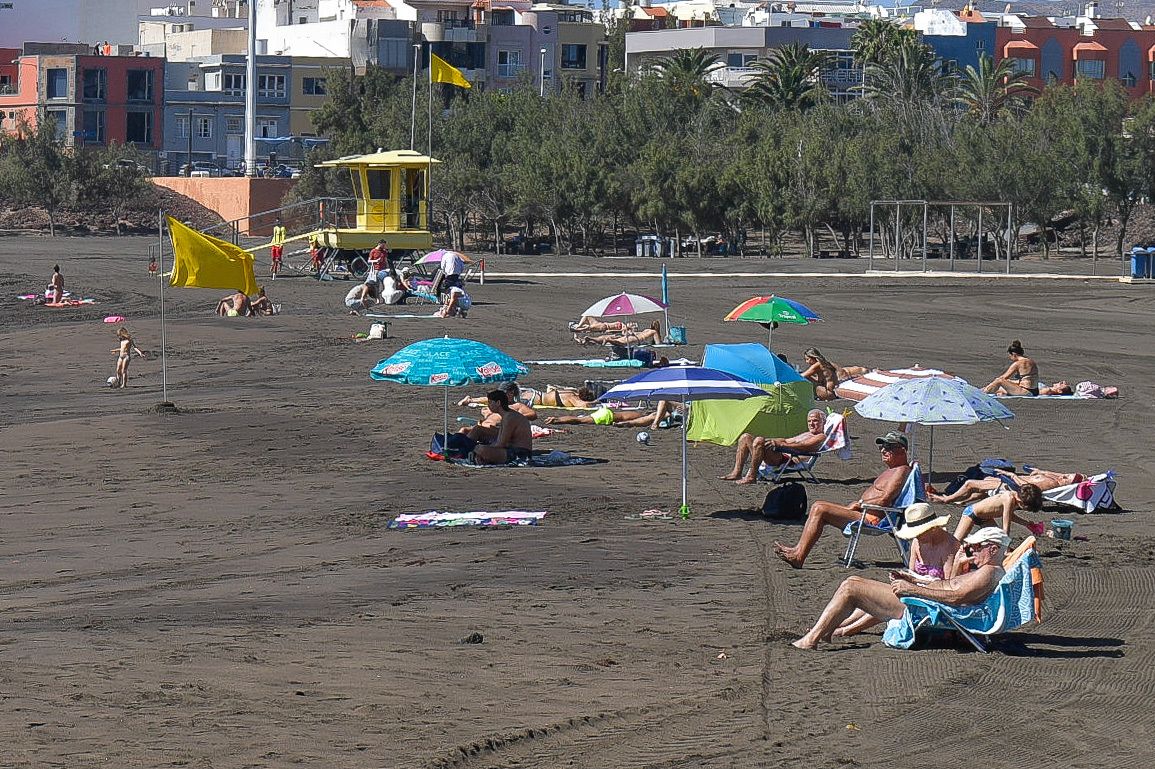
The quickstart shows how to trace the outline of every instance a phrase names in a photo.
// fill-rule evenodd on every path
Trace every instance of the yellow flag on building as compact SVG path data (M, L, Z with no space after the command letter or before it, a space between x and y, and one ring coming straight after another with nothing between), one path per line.
M460 70L452 66L432 52L430 52L430 82L446 83L467 89L471 89L471 84L466 79Z
M174 263L170 285L177 287L197 287L238 291L250 295L258 294L258 288L254 273L254 258L250 253L231 243L197 232L168 215L167 219L174 255Z

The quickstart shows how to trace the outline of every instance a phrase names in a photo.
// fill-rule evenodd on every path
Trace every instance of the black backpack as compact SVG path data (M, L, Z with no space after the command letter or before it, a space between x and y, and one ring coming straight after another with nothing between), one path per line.
M770 490L767 494L762 506L762 516L775 520L787 520L794 521L801 520L806 516L808 507L806 490L803 485L795 482L786 482Z

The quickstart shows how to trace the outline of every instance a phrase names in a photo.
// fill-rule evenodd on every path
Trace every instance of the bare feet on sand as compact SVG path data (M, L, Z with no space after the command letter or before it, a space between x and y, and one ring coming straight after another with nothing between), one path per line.
M752 477L746 476L736 481L737 484L747 485L756 483L757 479L756 477Z
M773 546L774 553L793 568L798 569L802 567L802 562L795 550L776 541Z
M732 472L728 474L718 478L729 481L735 481L742 477L740 473Z

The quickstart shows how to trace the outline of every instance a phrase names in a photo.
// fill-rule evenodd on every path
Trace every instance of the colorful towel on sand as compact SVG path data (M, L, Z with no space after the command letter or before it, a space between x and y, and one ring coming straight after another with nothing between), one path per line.
M446 460L451 464L471 468L485 469L496 468L513 468L526 467L545 468L584 465L601 463L605 461L588 457L575 456L563 451L556 450L546 454L536 455L527 461L499 465L477 464L468 459L452 459Z
M366 313L365 312L364 317L372 318L391 319L403 318L404 319L422 319L437 318L441 316L436 313L430 314L388 314Z
M46 302L43 306L51 308L61 308L82 306L96 304L95 299L89 298L84 298L82 299L66 299L60 302Z
M533 512L515 511L486 512L482 511L457 513L432 511L427 513L398 515L387 527L393 529L423 528L476 527L515 526L536 525L547 513L543 511Z

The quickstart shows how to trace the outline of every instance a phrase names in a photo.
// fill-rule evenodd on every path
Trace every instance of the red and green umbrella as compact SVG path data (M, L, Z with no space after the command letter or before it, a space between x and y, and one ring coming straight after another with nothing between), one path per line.
M787 324L804 325L821 320L820 316L812 310L799 302L782 297L772 295L754 297L740 304L724 317L724 321L746 321L759 323L768 329L769 334L767 348L771 346L773 328L779 324Z

